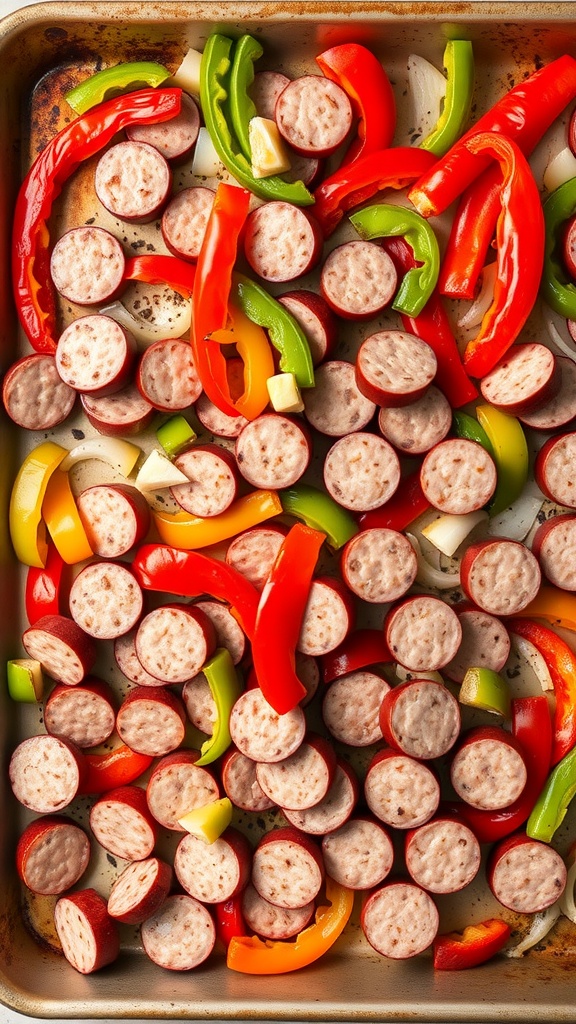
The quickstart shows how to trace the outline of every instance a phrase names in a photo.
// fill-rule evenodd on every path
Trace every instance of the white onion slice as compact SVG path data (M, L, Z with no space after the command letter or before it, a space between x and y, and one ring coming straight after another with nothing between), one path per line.
M464 541L470 532L481 522L488 519L488 513L482 510L462 515L454 515L446 514L435 520L422 529L422 535L444 554L451 557Z
M548 192L553 192L561 185L571 178L576 177L576 158L569 146L566 146L552 157L547 165L543 175L543 182L544 186Z
M100 310L102 314L112 318L132 334L141 345L147 345L162 339L180 338L188 332L191 326L192 304L184 300L180 310L172 309L172 315L167 315L164 323L158 321L148 322L132 314L121 301L116 301Z
M180 65L173 75L164 85L172 87L177 87L194 96L200 96L200 73L202 54L200 51L191 48L186 53Z
M495 278L496 280L497 262L492 262L484 267L481 274L480 283L480 290L478 294L466 310L462 313L457 322L458 326L465 330L474 328L480 325L493 300Z
M442 685L445 685L444 680L438 671L417 672L409 670L399 664L395 665L395 673L398 679L402 682L414 679L423 679L435 681Z
M447 83L443 74L431 63L417 54L410 54L407 63L409 92L409 111L411 134L419 132L421 141L426 138L434 128L440 115L442 104L446 94Z
M568 329L566 326L566 319L553 311L549 307L545 307L543 315L544 322L551 340L561 353L576 362L576 346L573 340L564 339L561 334L558 328L558 324L564 327L569 334Z
M515 649L518 654L527 661L530 668L536 677L544 693L554 690L554 685L548 668L544 658L536 646L530 640L511 632L511 639Z
M560 915L560 910L559 901L558 901L545 910L534 914L529 930L525 937L516 945L506 948L502 950L503 955L512 958L518 958L522 956L530 949L543 940L555 924Z
M531 480L526 485L523 492L512 505L490 519L488 530L489 536L500 537L517 541L523 541L532 528L545 499L536 482Z
M137 488L143 493L158 490L189 483L189 478L176 467L167 456L157 450L153 449L139 470L134 483Z
M212 177L217 175L223 173L225 169L215 148L207 128L200 127L195 147L192 165L192 174L201 177Z
M560 907L561 913L576 925L576 902L575 898L576 876L576 859L568 868L566 886L564 891L558 902Z
M79 462L89 459L97 459L106 463L125 477L129 476L142 452L141 448L121 438L106 436L101 436L83 441L73 448L64 459L59 467L66 472Z
M447 573L435 568L427 561L422 552L420 544L416 536L410 533L405 533L413 547L417 556L418 563L417 580L420 584L439 590L448 590L457 588L460 584L460 573L459 569L453 572Z

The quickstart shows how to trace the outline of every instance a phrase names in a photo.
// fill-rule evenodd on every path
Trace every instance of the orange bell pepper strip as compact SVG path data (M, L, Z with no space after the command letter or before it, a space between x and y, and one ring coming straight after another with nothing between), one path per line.
M193 550L210 546L231 538L242 532L283 512L280 500L276 491L256 490L236 500L224 513L211 517L197 517L184 512L171 513L154 510L153 515L158 533L163 542L177 548Z
M82 522L70 484L68 473L58 469L50 476L42 505L42 514L50 536L63 561L69 564L76 564L90 558L93 554Z
M276 373L272 351L266 334L262 327L250 320L234 300L228 299L228 312L232 324L229 328L216 331L210 336L210 340L219 344L234 344L243 363L244 391L233 403L237 413L249 420L255 419L269 404L269 396L267 388L267 380Z
M331 948L342 932L350 917L353 908L354 892L337 884L332 878L326 877L326 896L331 906L319 906L316 911L315 922L299 933L294 941L264 941L255 936L234 935L229 942L227 956L227 967L243 974L264 975L283 974L302 968L314 962Z
M576 595L564 591L552 586L543 585L540 589L536 597L524 610L523 615L527 618L541 618L554 625L576 631Z

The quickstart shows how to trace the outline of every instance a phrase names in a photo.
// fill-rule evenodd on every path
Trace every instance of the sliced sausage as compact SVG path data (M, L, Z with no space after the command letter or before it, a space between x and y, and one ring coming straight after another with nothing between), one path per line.
M576 591L576 515L568 513L563 515L555 516L539 526L534 536L532 546L532 552L538 560L543 574L549 582L563 590Z
M420 481L425 497L433 507L447 514L461 515L481 509L485 506L492 496L496 487L497 475L495 464L488 452L478 443L462 438L455 438L445 440L436 445L425 457L420 472Z
M460 713L458 701L443 684L428 679L413 679L400 684L392 689L384 696L380 711L380 723L384 739L391 748L418 759L427 760L443 756L452 748L458 737L460 729Z
M208 680L202 671L184 684L182 691L182 697L188 718L199 731L209 735L213 733L214 725L218 716L216 705ZM198 602L203 605L209 602Z
M405 843L405 861L407 869L414 882L430 892L441 894L453 893L461 890L475 878L480 867L481 859L480 845L471 829L461 822L443 816L407 833Z
M267 281L276 282L292 281L309 272L319 261L322 250L323 238L321 230L313 215L286 201L271 201L254 209L248 216L244 231L244 251L247 261L257 275Z
M438 911L431 897L417 885L404 882L393 882L385 885L371 894L364 905L361 916L361 924L364 935L372 947L383 956L398 960L410 958L421 953L431 945L438 931L439 923Z
M221 902L231 898L241 891L249 881L252 856L249 844L245 836L230 826L215 842L209 844L189 833L179 841L174 860L174 868L177 879L184 890L190 895L204 903L212 904Z
M484 611L496 616L519 614L536 597L541 583L541 575L538 561L529 549L519 542L504 539L480 541L470 545L466 550L461 562L461 585L468 598Z
M532 839L524 834L516 834L505 839L494 848L490 856L487 871L488 883L493 894L502 905L516 913L525 914L539 913L556 902L562 894L566 885L566 866L560 854L546 843Z
M154 757L161 757L176 749L183 741L185 733L186 714L181 699L164 687L136 687L129 692L118 713L116 721L116 728L123 741L136 752Z
M71 587L69 599L70 611L75 623L89 635L98 639L113 639L130 631L139 619L143 608L143 596L142 591L135 577L129 568L119 563L106 561L89 564L77 575Z
M340 580L329 577L317 577L312 583L301 626L297 649L301 653L317 657L332 651L342 643L353 627L355 611L350 594Z
M340 360L331 360L319 366L315 373L315 387L304 391L304 413L309 423L318 431L331 437L343 437L353 432L363 430L373 418L376 408L375 403L367 399L359 390L356 384L355 373L353 364Z
M314 900L302 907L294 908L286 908L277 906L260 896L252 884L248 884L242 893L242 913L248 928L263 938L275 941L281 941L294 937L310 924L315 907Z
M253 82L248 90L256 108L258 116L274 120L276 103L280 94L289 83L290 79L282 73L274 71L260 71L255 74Z
M367 805L376 818L390 826L401 829L414 828L427 822L436 813L440 798L440 787L435 774L428 766L406 755L396 753L390 750L383 750L374 755L368 767L364 787L364 793Z
M32 892L44 895L60 894L75 885L87 869L90 859L90 842L84 830L71 820L61 815L48 815L31 822L21 835L16 848L16 866L20 879Z
M200 112L197 104L191 96L183 92L181 98L181 105L180 112L168 121L154 124L133 124L126 127L127 138L132 142L145 143L155 148L167 161L181 161L190 155L196 143L200 126Z
M521 413L520 418L525 425L537 430L552 431L568 425L576 416L576 363L568 357L557 356L556 361L560 376L560 385L557 394L535 410L526 411Z
M230 716L229 727L232 740L239 750L254 761L269 763L282 760L295 752L303 741L306 729L304 714L299 706L284 715L279 715L268 703L259 689L253 688L241 695L235 703Z
M570 432L557 437L552 437L548 439L537 454L534 468L534 472L537 484L543 492L550 500L569 508L576 508L576 492L574 470L576 463L576 432Z
M138 658L135 645L136 629L134 629L114 640L114 656L119 669L130 681L140 686L152 686L156 688L159 684L159 680L145 670Z
M50 262L50 274L56 290L68 301L81 305L99 305L111 300L119 294L123 284L125 268L125 256L120 242L108 231L96 225L84 225L67 231L56 243L52 251Z
M78 685L92 668L96 659L96 649L93 640L74 620L62 615L50 614L42 617L23 633L22 642L28 656L41 663L43 671L57 681L69 685Z
M436 375L437 365L436 357L431 347L415 335L395 330L379 331L365 339L359 350L355 365L357 386L364 396L381 406L403 406L413 403L422 397Z
M204 962L213 950L216 939L215 925L209 912L198 900L186 895L174 895L167 898L158 910L141 925L141 937L143 948L148 957L159 966L169 970L190 970Z
M448 664L456 654L460 645L462 636L462 628L457 615L452 608L439 598L426 595L418 595L404 600L395 606L388 615L385 621L385 637L390 650L397 661L405 668L413 672L425 672L436 671Z
M175 256L189 260L197 260L204 237L207 223L213 206L215 194L212 189L204 187L190 187L180 191L170 200L163 213L161 223L162 237L167 248Z
M330 252L323 264L320 280L321 294L331 309L344 319L357 320L368 320L378 315L393 299L397 286L397 275L393 261L384 248L372 241L354 240L340 244Z
M57 370L62 380L71 388L94 397L106 397L123 388L129 381L136 353L136 343L134 337L123 327L110 317L102 314L90 314L73 321L63 332L58 340L55 357Z
M86 889L60 897L54 911L54 922L64 955L70 964L79 972L86 975L98 970L116 960L119 953L119 936L116 924L108 914L105 900L93 889Z
M7 413L18 426L28 430L47 431L63 422L71 414L76 398L76 391L59 376L54 355L35 353L20 359L11 366L5 376L2 387L2 402Z
M353 747L365 747L377 742L383 738L379 718L379 712L382 701L390 688L388 683L382 677L371 671L357 670L342 676L332 682L326 691L322 703L322 714L324 722L331 735L341 742Z
M351 766L342 760L338 759L333 780L325 797L313 807L300 811L294 811L282 808L284 816L294 827L308 834L315 836L321 836L340 828L351 816L358 800L359 788L358 780Z
M94 181L94 187L98 199L108 212L122 220L140 223L145 223L154 219L166 201L170 191L172 180L170 167L164 156L154 147L145 142L125 141L112 146L98 159Z
M393 446L406 455L418 455L427 452L444 439L450 430L452 423L452 409L444 394L432 384L422 397L416 401L400 407L385 407L380 409L378 417L378 425L382 434Z
M356 432L341 438L334 443L326 455L323 472L325 486L333 498L343 507L355 512L365 512L380 507L396 492L400 479L400 465L398 457L391 445L383 438L367 432Z
M53 689L44 705L44 724L48 733L70 740L82 749L99 745L111 736L115 726L116 712L114 692L111 687L102 680L89 677L76 686L72 687L60 684Z
M196 675L215 650L216 638L213 624L203 612L192 605L176 604L167 604L148 613L139 625L135 639L137 657L145 669L162 683L175 683L184 682Z
M527 779L527 771L521 747L512 735L498 727L484 726L470 729L464 736L452 760L450 771L451 782L458 796L469 805L485 810L499 810L510 806L523 792Z
M323 736L309 733L296 752L281 761L270 763L256 763L256 778L261 788L274 804L292 810L303 810L313 806L325 797L333 778L336 765L336 755L333 747Z
M205 767L195 765L199 755L197 751L187 750L177 750L161 758L154 767L147 785L146 794L149 808L155 819L165 828L178 832L186 831L177 820L182 817L189 811L218 799L220 795L218 784L212 775Z
M235 455L241 474L249 483L258 488L278 490L288 488L298 481L308 467L311 456L311 444L307 433L296 419L274 413L265 413L248 423L241 432L236 442Z
M274 829L263 836L254 852L252 860L252 884L261 897L282 908L295 909L304 907L314 900L320 890L324 877L324 865L320 849L309 837L288 826Z
M342 886L356 890L372 889L383 881L391 871L394 859L394 848L389 835L382 825L369 817L357 817L349 820L338 829L324 836L322 840L322 851L327 874Z
M233 502L237 496L239 475L237 465L232 453L216 444L209 443L202 445L196 445L179 454L173 463L191 482L170 488L171 494L179 505L187 512L194 516L207 517L218 515L226 510Z
M190 344L186 341L170 339L155 342L147 348L140 358L136 378L136 384L142 396L156 409L166 412L178 411L189 407L200 397L202 386L195 367Z
M141 394L134 383L130 383L125 387L111 395L100 398L85 394L81 395L82 407L89 422L98 432L107 436L133 436L143 431L150 422L154 413L154 408Z
M306 689L306 695L301 699L300 703L302 707L306 707L312 700L317 692L320 680L320 671L316 659L310 655L303 654L297 650L295 658L295 664L296 674Z
M204 428L213 435L229 439L236 439L249 421L244 416L229 416L212 403L205 393L202 393L196 401L195 410L197 417Z
M332 312L324 299L318 293L305 289L285 293L277 298L280 303L287 308L304 332L308 342L314 366L316 366L329 356L336 343L337 331L337 324Z
M554 353L545 345L535 342L514 345L487 375L480 381L480 390L486 401L505 412L515 416L537 409L555 397L560 387L561 378Z
M456 655L443 669L446 676L455 682L461 683L469 667L484 667L500 673L510 654L510 638L504 625L495 616L476 608L471 607L457 612L462 630L462 639Z
M352 110L349 98L339 85L324 77L313 75L306 75L298 78L288 84L278 97L275 109L275 118L281 135L296 151L306 155L327 156L336 150L345 139L352 125Z
M258 590L262 590L278 554L286 535L286 528L279 524L270 524L255 527L240 534L230 542L226 554L226 562L249 580Z
M130 864L119 876L113 884L109 895L107 907L109 916L125 924L135 925L140 924L157 912L169 893L172 880L172 867L155 856Z
M153 851L157 834L157 825L148 808L145 791L137 786L123 786L110 791L96 800L90 811L90 827L96 839L104 849L116 856L129 861L140 861L149 857Z
M252 812L259 812L270 809L275 806L273 801L268 798L259 785L256 773L256 762L234 748L230 748L223 758L221 771L222 783L225 792L234 805L241 810Z
M418 563L416 553L407 538L397 531L385 528L371 528L363 531L352 538L346 545L342 553L341 566L342 575L349 589L361 599L370 603L388 603L397 600L405 594L415 581L418 569Z
M82 752L70 741L54 736L42 734L30 737L22 741L15 749L11 757L9 767L9 778L14 795L19 802L32 811L51 814L61 811L75 798L81 786L86 770L86 764Z
M134 487L128 484L101 484L90 487L81 492L77 499L78 511L92 550L95 554L103 558L118 558L126 554L146 536L150 522L149 506L143 495Z

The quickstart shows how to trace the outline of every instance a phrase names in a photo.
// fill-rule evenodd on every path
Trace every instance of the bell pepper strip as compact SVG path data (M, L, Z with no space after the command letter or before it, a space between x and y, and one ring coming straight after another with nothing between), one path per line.
M474 86L474 60L472 43L467 39L448 40L444 51L443 60L447 80L446 91L442 111L435 127L420 146L439 157L445 154L461 135L470 113Z
M319 223L326 238L334 232L346 212L371 198L379 192L389 188L400 190L411 184L436 163L435 156L422 149L411 147L392 147L362 156L327 177L314 192L314 216Z
M526 833L530 838L549 843L565 818L569 805L576 794L576 746L554 767L546 781L531 813L526 826Z
M458 693L458 699L460 703L500 715L505 718L510 717L511 707L511 702L509 686L501 675L494 670L484 667L469 667L466 672Z
M416 318L428 301L436 285L440 263L440 254L437 239L429 224L413 210L394 205L379 203L362 209L349 217L356 230L363 239L370 240L377 238L397 236L403 237L412 250L414 259L413 266L404 274L400 287L391 304L394 310Z
M132 562L132 570L139 584L144 590L188 597L196 597L207 594L230 605L247 636L251 639L254 633L259 597L258 591L244 576L226 563L200 552L184 550L164 544L147 543L139 547ZM216 667L216 672L223 662L221 658Z
M326 880L326 898L331 906L319 906L316 911L315 922L298 934L294 941L264 941L256 936L233 936L228 946L227 967L240 973L262 975L281 974L302 968L314 962L331 948L342 932L351 915L354 901L354 892L339 885L327 875Z
M284 512L301 520L308 526L325 534L329 546L335 550L339 550L353 536L358 532L358 526L352 514L337 503L325 491L307 484L299 483L278 493Z
M232 821L233 804L227 796L193 808L178 819L178 824L189 833L208 845L212 845L222 834Z
M12 700L21 703L37 703L42 702L44 695L44 678L41 663L35 659L26 658L8 660L6 668L6 674L8 693Z
M246 935L246 927L242 911L242 893L221 902L213 905L217 936L226 948L234 937Z
M360 158L391 146L396 126L396 108L394 94L388 77L381 63L369 49L358 43L350 42L334 46L317 56L316 61L324 75L342 87L349 97L358 122L357 135L348 148L342 162L342 166L350 164Z
M166 544L186 550L194 550L220 543L283 512L279 496L276 491L256 490L236 500L225 512L213 517L196 517L184 512L171 513L153 510L153 516L160 539Z
M244 313L236 300L231 296L228 303L228 313L231 324L230 329L215 331L211 336L211 341L220 344L234 344L243 363L244 390L234 401L234 408L238 414L249 420L255 419L269 404L267 381L275 372L274 360L268 339L264 330Z
M291 183L276 175L259 179L253 175L249 159L241 150L239 143L234 137L227 115L227 109L231 101L230 71L233 61L232 51L234 44L232 39L219 33L213 33L207 39L202 56L200 76L200 92L201 106L209 136L220 159L231 175L245 188L265 200L283 200L299 206L313 204L313 197L301 180ZM248 108L237 104L237 118L247 116ZM252 58L247 49L244 56L251 62Z
M576 631L576 596L565 591L549 585L542 585L535 599L524 610L524 616L528 618L541 618L553 625Z
M453 429L457 437L474 441L479 444L494 458L494 450L491 442L483 426L472 416L460 410L453 411Z
M152 763L154 758L148 755L138 753L125 744L121 744L111 750L101 753L88 752L84 755L87 767L87 772L82 784L80 793L84 795L98 794L135 782Z
M554 686L555 702L554 725L554 738L551 763L556 765L576 744L576 656L566 642L546 626L523 617L506 620L510 632L524 638L536 647L544 659Z
M438 286L441 295L462 299L471 299L475 297L476 286L486 261L488 251L494 236L500 208L500 199L502 179L498 165L491 165L464 192L457 207L440 270Z
M479 424L487 435L492 448L492 454L497 470L497 486L488 508L490 516L497 515L510 506L521 494L527 481L529 465L529 456L525 434L518 419L490 405L484 404L475 408Z
M79 164L102 150L119 130L131 124L147 124L167 121L180 112L181 89L145 89L109 100L65 126L45 147L34 162L21 187L17 198L13 224L12 272L15 302L20 322L32 347L39 352L54 353L56 346L54 335L56 327L55 299L49 271L49 234L48 223L53 203L67 180Z
M217 715L212 735L202 744L200 752L201 756L195 763L201 766L212 763L224 753L231 743L229 724L230 713L234 704L243 691L241 682L228 650L220 647L209 661L204 664L202 671L206 677L215 703Z
M48 543L45 523L42 517L42 505L50 477L54 473L68 453L66 449L50 441L45 441L32 450L21 465L12 488L9 511L9 523L10 535L14 551L19 561L26 565L41 568L45 566L48 553Z
M353 631L336 649L321 657L320 661L323 682L327 684L344 675L373 665L391 663L393 659L385 640L383 630L365 628Z
M175 458L178 454L195 441L197 437L196 433L184 416L180 414L175 414L159 426L156 431L156 436L158 441L169 458Z
M263 54L263 47L252 35L244 34L237 42L234 48L233 58L230 70L228 106L232 129L245 157L251 162L251 148L249 136L249 121L257 115L257 109L249 94L249 90L254 80L254 64Z
M551 308L567 319L576 319L576 286L566 270L562 254L562 230L566 223L576 213L576 178L571 178L558 187L546 200L543 206L546 230L544 269L542 280L542 296Z
M496 133L504 139L513 139L526 154L530 153L546 131L576 95L576 60L568 55L564 55L535 72L510 90L465 133L435 165L426 171L409 192L408 197L422 215L427 217L443 213L485 169L488 162L483 155L478 160L468 146L469 139L476 133Z
M436 355L437 363L436 384L443 392L453 408L457 408L475 400L478 396L478 391L465 370L449 319L437 291L433 291L425 306L417 316L402 314L402 322L405 330L416 335L429 344ZM399 273L408 273L416 264L416 259L410 247L402 237L388 238L385 243L386 250L393 260Z
M511 926L501 919L493 918L475 925L466 926L462 933L454 932L438 935L433 942L433 965L435 970L459 970L471 968L485 962L493 957L503 948L511 933Z
M401 532L431 507L422 489L420 481L420 471L417 470L402 480L400 486L394 495L384 504L378 508L362 514L358 517L358 521L360 530L379 528L391 529Z
M110 92L123 92L134 91L143 87L157 88L170 77L170 71L161 64L149 60L123 63L98 71L78 84L65 95L65 99L76 114L81 115L106 99Z
M260 597L252 646L253 664L258 684L266 700L279 715L289 712L306 696L306 688L297 676L295 668L295 654L313 575L321 546L326 538L325 534L297 522L290 530L284 539Z
M153 284L166 284L187 299L192 295L196 270L195 265L177 257L160 254L146 254L127 259L125 264L124 279Z
M27 572L25 587L25 605L26 615L31 626L46 614L61 614L61 585L64 561L53 543L48 543L45 567L30 567Z
M314 370L308 341L300 325L284 306L259 284L239 274L235 274L235 289L232 296L233 302L250 321L267 330L272 344L280 354L280 369L284 372L293 374L300 388L314 387Z
M68 473L58 469L50 476L42 504L42 516L51 539L65 563L73 565L91 558L93 552L86 534L71 487Z

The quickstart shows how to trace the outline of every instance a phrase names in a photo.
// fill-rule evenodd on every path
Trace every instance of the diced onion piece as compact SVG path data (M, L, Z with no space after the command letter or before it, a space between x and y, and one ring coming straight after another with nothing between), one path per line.
M200 96L200 72L202 56L201 52L192 48L187 51L180 65L171 78L165 85L182 88L186 92L195 96Z
M208 131L205 127L200 127L195 147L191 170L193 175L201 177L213 177L224 172L225 169L214 146Z
M195 808L190 811L178 820L178 824L192 835L210 845L215 842L230 824L232 817L232 804L229 798L224 797Z
M576 158L569 146L566 146L553 156L546 167L543 177L543 184L547 191L551 193L567 181L576 176Z
M560 353L576 362L576 346L571 338L565 339L561 334L558 328L559 323L568 331L565 318L557 314L548 307L545 307L543 314L543 319L552 343L556 346Z
M431 63L417 54L410 54L407 62L410 105L410 140L417 132L421 139L426 138L434 128L438 120L446 93L447 81L443 74Z
M459 318L457 322L459 327L465 330L474 328L480 325L493 300L495 279L497 266L496 262L492 262L483 268L481 276L481 284L479 293L465 311Z
M512 958L518 958L522 956L529 950L543 940L556 923L560 914L560 909L559 900L545 910L534 914L531 923L529 930L525 937L517 944L502 950L503 955Z
M431 680L443 685L445 685L444 680L439 672L435 671L428 671L416 672L408 669L396 663L395 670L396 677L402 682L409 680L423 678L421 679Z
M416 579L421 584L439 590L445 590L454 589L458 587L460 583L460 573L459 569L452 572L444 572L433 567L425 558L422 552L420 544L416 536L410 533L405 534L412 545L416 553L418 562L418 569Z
M290 170L291 164L288 152L275 121L271 119L255 116L250 121L248 127L251 156L251 169L255 178L263 178Z
M157 320L148 322L130 312L122 302L116 301L100 310L102 314L110 317L131 333L141 345L147 345L159 340L166 340L180 338L189 331L191 323L192 304L184 300L180 309L171 309L164 322Z
M558 901L561 913L576 925L576 902L575 898L576 878L576 859L570 864L570 857L567 861L568 870L565 890Z
M153 491L189 483L189 478L182 473L167 456L154 448L146 459L139 471L134 482L136 487L142 492Z
M60 470L67 471L79 462L90 459L96 459L105 462L118 471L123 477L128 477L134 468L143 451L137 446L121 438L106 436L102 436L83 441L72 449L60 464Z
M291 373L280 373L267 379L267 388L271 403L275 411L279 413L298 413L303 411L304 405L295 376Z
M536 646L532 644L529 640L516 634L512 633L511 638L516 652L528 662L530 668L536 677L540 685L543 692L554 691L554 685L548 668L544 658Z
M470 532L480 523L489 518L484 509L461 515L445 514L430 523L421 530L423 536L444 554L451 557L464 541Z
M518 499L500 513L490 519L488 530L489 535L496 537L502 537L510 540L523 541L533 527L544 500L544 496L534 481L529 481Z

